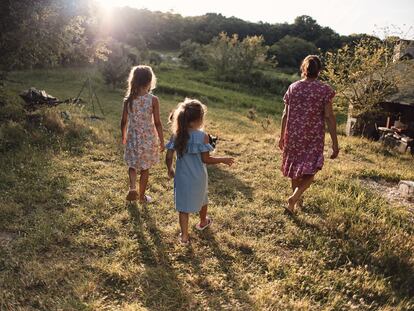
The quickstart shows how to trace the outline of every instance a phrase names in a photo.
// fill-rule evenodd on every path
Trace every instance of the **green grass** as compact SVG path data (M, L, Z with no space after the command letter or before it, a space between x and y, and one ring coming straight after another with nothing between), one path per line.
M404 206L392 204L363 185L360 179L371 178L396 182L400 179L414 179L411 157L383 151L381 145L358 138L339 137L342 151L339 160L329 160L306 195L304 212L293 218L284 215L282 207L289 192L289 185L278 170L281 154L275 146L282 103L280 96L267 94L255 95L237 85L222 87L215 81L205 84L208 74L177 68L157 70L162 113L165 128L168 112L187 94L205 100L209 107L206 130L220 137L217 153L235 156L237 163L234 167L209 167L210 214L215 219L211 230L201 233L191 230L192 244L187 249L177 243L178 225L172 199L174 187L161 163L152 169L148 192L157 200L147 208L126 203L127 177L118 130L123 91L108 89L93 69L70 69L25 71L12 73L6 88L15 93L31 86L42 88L60 98L75 97L88 73L92 76L107 116L106 121L92 121L83 117L91 107L79 108L62 105L56 111L68 110L72 116L61 133L48 131L41 125L23 123L25 137L21 143L0 153L0 233L10 236L10 242L0 244L0 310L351 310L412 310L414 306L414 242L411 215ZM247 110L254 106L258 112L256 120L249 120ZM268 128L262 127L262 121L270 113L273 120ZM196 224L196 217L191 217L191 225Z

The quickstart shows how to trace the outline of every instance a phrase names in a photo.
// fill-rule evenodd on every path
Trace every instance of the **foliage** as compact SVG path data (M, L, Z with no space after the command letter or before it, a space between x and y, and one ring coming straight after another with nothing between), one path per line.
M179 57L183 62L185 64L191 68L197 70L208 70L208 64L206 56L205 48L201 44L194 42L190 40L185 40L187 41L182 42L180 46L180 52Z
M154 51L149 54L149 60L150 64L157 66L161 64L163 60L162 55Z
M356 116L362 114L369 114L377 110L377 104L383 101L387 95L389 95L397 90L397 78L392 69L393 66L391 62L392 56L392 49L383 42L376 38L366 37L357 42L352 46L347 45L335 52L327 52L325 55L325 69L323 72L323 78L333 85L338 95L339 103L343 109L347 109L350 104L352 107L352 113Z
M111 41L110 48L111 52L108 57L107 61L103 62L101 65L101 70L106 84L111 85L113 89L117 86L121 86L126 80L130 70L133 63L131 59L131 53L129 49L120 43L115 41Z
M218 97L221 101L210 100L206 124L207 131L220 137L216 152L236 156L239 165L231 167L209 167L209 211L215 225L201 233L191 231L192 243L190 247L182 247L177 241L178 223L173 201L173 182L166 179L164 166L158 164L152 168L149 192L157 201L148 207L124 203L128 183L118 133L121 92L110 90L101 82L98 87L107 116L106 122L91 121L81 115L82 122L73 125L73 130L83 127L99 133L97 141L89 134L83 139L70 139L67 149L62 149L54 135L48 132L28 131L28 144L6 152L0 159L0 309L11 310L257 310L413 310L414 245L412 215L402 202L389 201L363 182L366 177L393 181L414 178L411 156L398 154L392 156L381 154L381 144L354 137L339 137L343 151L340 162L328 160L305 195L305 209L294 219L283 213L283 205L290 192L290 186L277 169L281 154L275 146L275 135L280 129L276 121L264 130L260 121L268 113L278 117L284 107L280 96L253 95L242 85L226 82L210 80L199 81L210 72L200 72L177 67L173 70L159 72L160 83L171 88L178 87L185 93L196 91L201 95ZM80 89L85 68L65 68L57 70L12 71L11 79L20 82L7 85L14 93L37 81L53 94L62 98ZM161 100L161 118L166 121L169 113L183 97L158 93ZM249 120L245 115L253 104L257 105L256 120ZM191 227L196 223L198 217L190 217Z
M268 58L274 61L275 58L279 66L284 67L294 67L298 68L301 62L307 55L314 54L318 54L318 49L313 43L298 37L294 37L287 35L279 41L270 47L268 54Z
M209 61L217 76L223 78L245 77L251 74L254 68L256 68L265 61L265 57L267 49L264 45L264 40L262 36L248 36L241 41L236 33L230 37L221 32L219 36L214 38L208 47L208 53Z
M0 62L0 69L6 70L22 68L43 67L51 67L63 64L84 64L98 58L104 58L107 51L102 40L96 36L96 33L86 32L87 28L92 29L94 20L91 16L91 11L86 2L78 0L72 1L56 0L44 1L24 0L22 1L2 1L0 8L0 17L2 21L0 28L0 50L2 54Z

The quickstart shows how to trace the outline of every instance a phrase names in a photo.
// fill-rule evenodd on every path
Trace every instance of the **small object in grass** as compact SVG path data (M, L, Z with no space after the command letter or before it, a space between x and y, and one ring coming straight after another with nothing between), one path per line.
M209 140L209 144L215 149L217 144L218 138L217 136L213 136L209 134L208 133Z
M248 112L247 117L251 120L255 120L257 116L256 111L256 110L254 107L248 110Z

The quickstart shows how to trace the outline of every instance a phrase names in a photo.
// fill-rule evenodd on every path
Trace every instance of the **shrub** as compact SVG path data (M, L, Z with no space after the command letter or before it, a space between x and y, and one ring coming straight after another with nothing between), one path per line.
M105 83L112 86L114 88L121 85L125 82L130 70L133 63L131 59L130 51L125 48L124 46L117 42L113 42L110 47L111 51L106 62L103 63L101 70Z
M180 46L180 53L179 57L183 63L193 69L203 71L208 69L208 64L204 48L199 44L190 40L185 40L187 41L182 42Z
M268 52L268 58L271 59L277 60L278 65L282 67L298 67L303 59L310 54L317 54L318 50L315 44L307 41L301 38L291 36L287 35L280 40L276 43L271 46Z
M155 52L151 52L149 56L149 60L150 64L157 66L161 64L163 60L162 56L159 53Z
M0 151L5 151L9 149L14 149L20 146L26 139L26 133L21 123L13 121L8 121L0 126Z
M15 96L6 91L4 88L0 86L0 121L10 120L17 121L24 119L25 113L22 105L20 100Z
M65 125L60 115L61 114L56 111L51 109L48 109L44 114L42 120L42 122L45 128L52 132L58 133L60 134L64 132L65 126Z
M233 34L233 36L229 37L224 33L220 33L220 35L212 40L208 47L208 59L215 71L217 76L226 79L233 79L236 77L245 77L252 73L253 69L256 68L265 61L267 48L264 44L264 38L261 36L248 36L240 41L237 34Z

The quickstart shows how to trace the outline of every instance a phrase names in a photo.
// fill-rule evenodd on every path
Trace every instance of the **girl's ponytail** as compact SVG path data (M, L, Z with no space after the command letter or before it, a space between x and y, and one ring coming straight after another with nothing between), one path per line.
M174 144L178 156L180 157L185 153L186 147L189 137L188 129L188 125L189 125L186 117L186 113L185 109L180 109L177 114L176 117L176 127L177 125L175 140Z
M174 112L170 116L170 121L172 121L172 130L174 134L174 144L178 157L181 157L186 151L188 141L190 137L189 130L190 125L192 122L200 120L203 121L203 118L206 112L206 107L199 101L194 99L190 99L186 98L184 102L179 104Z

